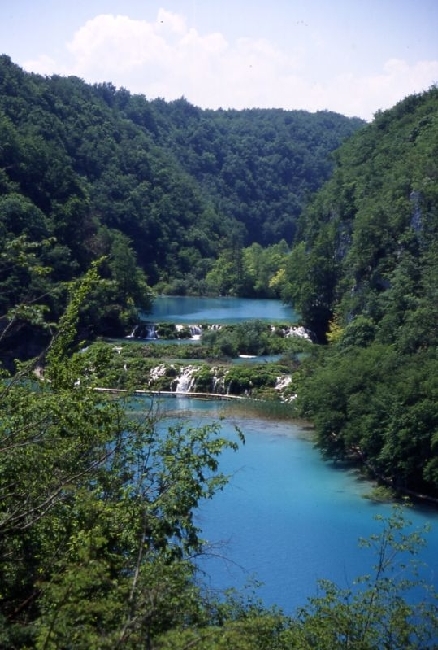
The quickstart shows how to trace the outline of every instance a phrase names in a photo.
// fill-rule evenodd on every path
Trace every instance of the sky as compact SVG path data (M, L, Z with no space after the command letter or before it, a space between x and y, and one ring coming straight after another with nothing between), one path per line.
M26 70L46 75L75 75L90 83L109 82L151 99L160 97L168 101L184 96L189 102L203 108L273 108L334 111L370 121L376 112L391 107L409 94L422 92L438 82L438 0L69 0L0 0L0 51Z

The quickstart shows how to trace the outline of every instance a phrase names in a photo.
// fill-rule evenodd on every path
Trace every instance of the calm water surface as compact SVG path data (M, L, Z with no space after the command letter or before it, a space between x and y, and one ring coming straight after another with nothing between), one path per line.
M232 324L247 320L262 320L272 322L286 322L291 323L297 321L297 314L292 308L285 305L280 300L266 299L246 299L225 297L215 298L176 296L160 296L155 299L152 314L143 315L144 320L156 322L181 323L193 324L202 323Z
M267 605L277 604L290 614L316 591L317 579L329 578L342 587L350 587L355 578L370 571L374 559L369 551L359 548L358 540L380 529L373 517L377 514L390 514L390 506L374 504L362 497L371 488L354 473L338 469L322 460L305 431L290 423L243 417L235 405L228 402L212 402L183 398L164 400L164 408L195 426L218 420L221 415L225 416L222 433L233 437L233 424L238 424L246 436L246 444L236 452L224 452L221 462L222 471L231 475L228 487L200 508L198 521L203 531L203 537L211 542L210 557L202 561L202 568L207 572L211 588L243 587L253 576L264 583L258 593ZM432 530L428 537L428 547L420 553L427 565L425 576L438 587L438 512L426 509L408 511L408 517L416 528L428 522L432 523Z

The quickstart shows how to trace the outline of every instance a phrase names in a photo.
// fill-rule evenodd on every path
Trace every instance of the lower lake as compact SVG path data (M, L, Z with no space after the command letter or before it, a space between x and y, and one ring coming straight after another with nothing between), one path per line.
M255 579L263 584L256 592L266 605L278 605L288 613L292 613L317 591L317 581L322 578L330 579L343 588L351 587L356 577L370 572L376 559L369 550L359 548L359 538L366 538L382 529L374 515L390 515L391 506L372 502L364 497L373 487L355 472L343 469L330 462L324 462L313 444L309 431L289 422L270 420L249 415L242 403L198 400L183 397L164 399L159 407L169 415L164 427L175 418L185 421L188 426L200 426L221 419L222 435L235 438L234 425L241 427L247 441L237 452L226 451L221 458L221 470L230 476L229 484L210 501L204 502L197 515L197 521L207 542L208 554L199 565L206 573L207 582L214 591L232 587L241 588ZM428 545L419 553L426 566L422 575L438 589L438 511L425 507L407 509L407 516L415 530L430 522L431 532L427 535Z

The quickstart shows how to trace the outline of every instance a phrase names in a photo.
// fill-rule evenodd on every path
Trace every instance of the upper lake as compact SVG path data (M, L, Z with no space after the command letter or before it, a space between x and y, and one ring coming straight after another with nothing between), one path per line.
M292 323L298 321L298 316L292 307L284 305L280 300L270 299L248 299L224 297L214 298L178 296L159 296L154 301L152 313L142 315L143 320L159 322L197 324L201 323L216 324L231 324L249 320L262 320L268 322L281 322Z

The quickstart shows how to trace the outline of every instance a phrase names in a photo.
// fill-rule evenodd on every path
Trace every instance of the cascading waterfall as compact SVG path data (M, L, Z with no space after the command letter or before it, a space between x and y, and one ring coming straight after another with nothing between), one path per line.
M126 336L127 340L128 339L136 338L137 336L137 332L139 328L139 325L135 325L131 333Z
M285 338L295 338L293 337L302 338L310 341L312 340L312 336L310 331L306 329L302 326L291 326L284 332Z
M159 338L156 328L156 324L152 322L143 322L134 326L133 330L125 337L128 339L137 339L154 340ZM177 324L175 327L177 333L186 331L190 331L190 338L193 340L200 340L202 337L202 325L189 325Z
M193 366L188 366L181 369L181 374L172 381L171 390L178 393L185 393L196 392L196 375L199 370L199 367ZM218 369L213 367L211 370L211 394L221 395L225 393L225 378L224 374L217 375Z
M191 392L194 386L195 380L194 375L196 371L196 367L192 366L188 366L183 369L182 374L176 378L172 384L172 391L179 393L186 393Z
M155 325L154 323L145 323L146 333L146 339L154 339L158 338L158 336L156 332Z
M207 375L206 369L198 365L184 366L162 363L150 369L149 373L148 390L167 393L205 395L241 397L251 397L255 381L249 380L247 388L243 389L238 383L229 376L230 371L228 367L218 366L211 366ZM280 375L276 377L274 388L281 402L293 402L297 396L292 390L292 375L287 375Z
M191 334L192 339L199 340L202 336L202 327L199 325L190 325L189 327Z
M224 377L214 376L213 375L212 382L212 393L215 394L223 394L224 392Z
M151 322L143 322L135 325L131 333L126 336L127 339L144 339L151 340L159 338L156 329L155 323ZM271 331L274 332L278 329L281 334L287 338L296 337L312 340L312 335L310 331L301 326L297 326L281 327L271 326ZM175 327L177 333L185 332L189 331L191 340L201 340L203 331L202 325L196 324L187 325L183 324L176 324ZM216 330L221 330L221 325L209 325L207 329ZM240 355L243 357L248 355Z
M151 322L143 322L135 326L130 334L125 337L128 339L142 339L149 340L158 338L155 327L155 324Z

